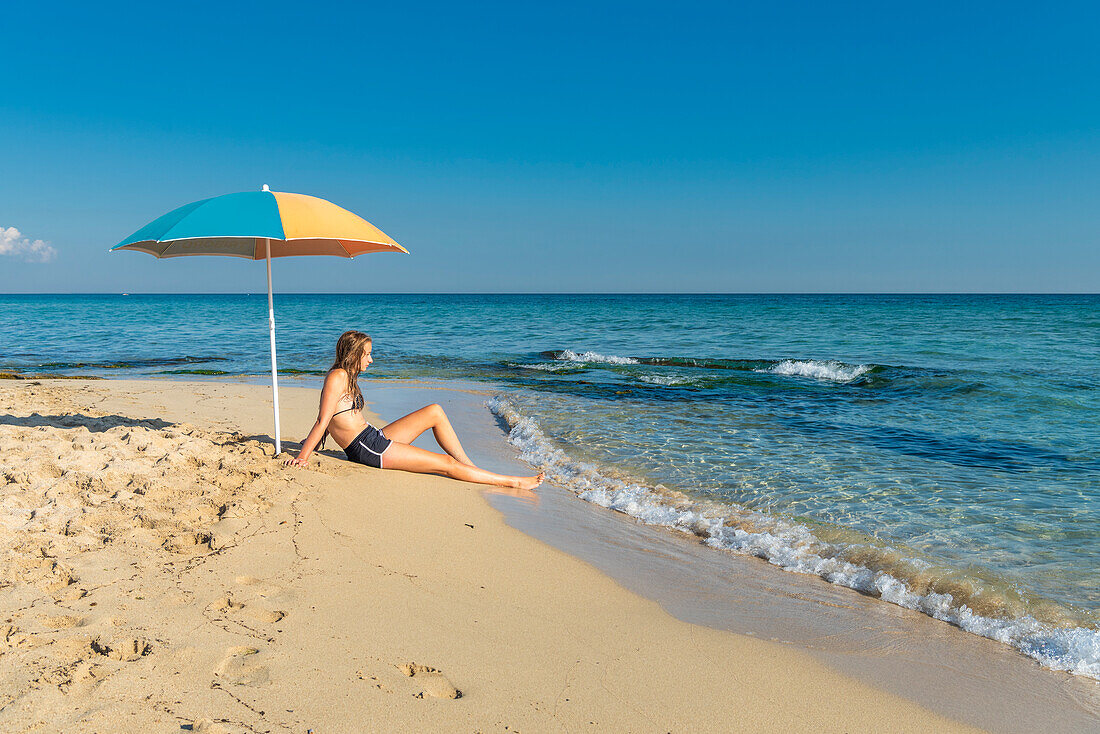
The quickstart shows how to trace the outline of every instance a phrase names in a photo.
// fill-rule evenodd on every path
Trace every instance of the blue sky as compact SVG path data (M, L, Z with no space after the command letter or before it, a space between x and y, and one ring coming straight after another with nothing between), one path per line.
M969 291L1096 292L1100 287L1100 57L1094 49L1099 12L1083 5L753 3L388 3L388 5L268 2L232 4L20 3L5 7L0 63L0 292L238 292L264 289L263 265L226 258L157 259L106 250L147 222L188 201L259 186L323 196L364 216L410 249L413 254L276 260L276 290L380 292L947 292Z

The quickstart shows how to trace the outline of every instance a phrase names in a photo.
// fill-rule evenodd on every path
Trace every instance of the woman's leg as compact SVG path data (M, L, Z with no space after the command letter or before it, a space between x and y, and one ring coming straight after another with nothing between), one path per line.
M530 477L524 477L496 474L471 465L463 464L453 457L428 451L423 449L394 441L385 452L382 461L383 467L387 469L398 469L411 472L438 474L463 481L520 489L533 489L542 483L543 473Z
M470 466L475 466L464 451L454 430L442 407L438 404L432 404L394 421L382 429L386 437L401 443L410 444L427 429L431 428L438 444L448 454L461 463Z

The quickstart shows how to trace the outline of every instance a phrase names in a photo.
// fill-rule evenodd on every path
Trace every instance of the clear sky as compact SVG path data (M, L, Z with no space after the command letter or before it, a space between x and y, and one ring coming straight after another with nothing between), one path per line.
M263 265L229 258L156 259L107 249L152 219L191 200L270 185L271 189L320 195L361 214L410 249L413 254L275 260L275 282L279 291L434 292L884 292L1100 292L1100 13L1093 4L985 3L522 3L283 3L6 3L0 49L0 292L262 292Z

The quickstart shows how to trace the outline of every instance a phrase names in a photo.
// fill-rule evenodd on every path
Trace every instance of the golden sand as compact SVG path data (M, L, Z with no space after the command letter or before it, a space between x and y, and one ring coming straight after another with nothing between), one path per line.
M361 467L327 454L304 469L285 469L271 456L268 391L262 387L218 383L30 381L0 382L0 731L202 731L206 732L573 731L966 731L908 701L851 680L790 647L683 623L590 567L507 526L474 486L443 479ZM303 433L311 424L318 394L310 389L283 390L285 428Z

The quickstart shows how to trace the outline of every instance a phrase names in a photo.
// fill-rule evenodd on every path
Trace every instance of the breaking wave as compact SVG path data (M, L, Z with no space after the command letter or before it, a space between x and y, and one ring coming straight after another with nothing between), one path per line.
M568 349L560 352L555 352L553 358L560 361L583 363L597 363L627 365L639 364L639 360L629 357L624 357L612 355L604 355L589 351L578 353Z
M695 370L729 370L786 376L803 377L839 383L849 383L869 374L876 374L883 371L884 367L871 364L850 364L836 360L794 359L767 360L761 359L733 359L690 357L634 357L603 354L591 351L579 352L568 349L542 351L539 356L550 361L530 364L510 365L552 372L562 370L555 365L569 365L575 368L594 365L689 368ZM684 383L642 378L643 381L655 384L686 384L691 378L682 378Z
M796 360L784 360L768 368L758 369L753 371L780 375L806 377L837 382L850 382L873 370L873 365L851 365L836 361Z

